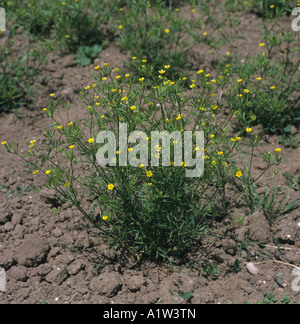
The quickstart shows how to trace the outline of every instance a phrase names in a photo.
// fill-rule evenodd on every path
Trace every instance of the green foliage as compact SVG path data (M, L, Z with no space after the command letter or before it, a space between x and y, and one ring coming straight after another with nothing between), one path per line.
M283 175L286 179L287 185L295 190L295 191L299 191L300 189L300 176L297 176L299 177L293 175L289 173L283 173Z
M31 166L32 173L42 176L47 187L57 190L64 201L76 206L91 223L105 236L108 243L114 248L124 248L139 259L143 255L170 260L175 257L181 257L193 248L212 220L224 213L226 190L226 185L236 179L244 188L247 183L246 170L242 171L234 161L233 157L243 143L248 141L257 143L258 139L250 134L244 141L241 137L230 138L226 124L233 118L235 110L224 104L219 106L212 93L225 87L230 80L224 77L216 81L203 71L198 71L198 80L193 80L189 90L194 92L198 85L202 93L192 96L188 93L183 96L185 77L175 82L166 78L171 73L169 65L158 71L152 66L136 60L136 69L143 72L144 78L139 74L135 77L121 72L119 68L95 67L94 83L83 90L80 95L87 111L86 121L82 124L73 121L64 126L54 118L55 112L63 106L66 113L71 109L70 105L51 100L46 114L53 120L53 127L44 133L45 139L40 148L34 140L30 142L27 157L27 167ZM96 142L97 135L100 131L109 130L118 138L119 122L127 124L127 134L137 131L147 135L150 143L151 132L156 131L178 132L181 137L183 131L190 131L192 136L198 130L204 130L205 137L204 173L202 177L189 178L186 174L188 168L183 157L178 163L178 155L174 150L177 139L171 141L171 158L168 165L155 167L139 164L125 168L118 164L120 153L124 148L118 140L116 147L117 166L107 168L97 164L96 156L100 146ZM155 159L161 160L165 144L158 144L153 155L148 151L148 161ZM222 125L214 123L221 111L227 112L228 118ZM266 170L273 163L281 163L278 154L270 155ZM11 144L4 143L9 152L19 155L18 148ZM139 152L131 153L135 147L130 145L129 152L139 159ZM194 144L193 156L202 149ZM49 153L40 155L38 147ZM252 120L246 116L244 120Z
M102 45L104 40L104 36L100 28L106 18L106 12L104 12L102 2L93 2L89 3L84 1L79 1L63 2L58 0L45 2L46 1L35 0L27 4L20 0L12 2L14 3L8 7L8 15L13 17L16 21L15 28L22 26L27 33L36 37L54 49L58 48L67 50L76 54L80 47L85 46L91 47L95 45Z
M287 144L287 141L290 136L293 125L299 126L300 118L300 98L298 90L300 85L300 80L298 71L299 67L299 48L292 52L287 51L282 61L273 61L273 51L276 46L275 35L267 44L261 43L263 46L262 53L252 57L242 64L239 62L232 62L232 70L241 78L242 82L235 84L233 93L231 92L233 102L236 102L233 97L237 94L244 95L240 99L240 113L250 112L256 117L252 124L260 124L268 134L275 134L282 135L282 141ZM292 39L290 34L286 35L282 34L279 36L280 42L285 38L290 43ZM243 89L248 89L249 93L245 94Z
M281 159L278 152L272 159L270 154L263 154L263 158L266 162L266 166L263 173L254 180L251 175L252 159L250 163L244 163L246 171L248 175L242 185L242 194L245 201L250 209L251 213L255 212L257 210L262 210L267 220L271 225L278 221L282 220L283 217L299 207L300 199L295 199L290 202L289 196L289 192L287 195L283 194L285 192L279 192L280 190L275 185L275 181L278 171L274 171L271 189L266 185L264 193L258 195L258 189L257 182L265 172L273 166L280 165ZM278 197L282 194L282 198Z
M63 111L69 117L70 104L52 97L45 112L51 121L51 127L45 131L43 142L30 141L27 155L22 155L17 144L2 142L8 151L26 160L30 172L40 177L45 186L59 192L62 201L74 206L99 230L111 247L123 249L139 259L145 256L171 261L178 257L184 257L195 248L213 220L226 216L228 184L235 184L248 207L249 213L261 208L271 225L298 206L297 200L289 202L289 195L281 197L273 182L262 194L258 194L258 182L270 168L281 163L280 150L259 156L257 152L262 138L254 135L251 126L261 125L265 133L280 135L281 143L297 147L297 139L291 135L300 122L299 72L300 58L296 34L277 27L278 19L292 7L289 0L239 2L232 0L220 1L191 1L188 15L180 7L181 1L147 1L135 0L48 2L33 0L28 3L18 0L4 5L10 18L12 34L21 26L29 38L49 51L58 50L75 54L77 63L87 67L99 56L109 40L115 39L117 45L131 56L124 72L121 67L97 66L91 83L79 94L87 113L84 122L71 121L63 125L55 113ZM120 159L121 144L118 135L120 123L126 123L128 134L134 131L144 132L150 140L152 131L204 133L204 173L201 178L186 178L187 165L184 158L176 165L176 140L170 141L171 151L170 165L155 167L151 165L104 167L97 164L97 152L101 145L97 141L97 133L110 130L118 140L116 146L116 162ZM0 112L6 112L21 105L27 100L30 77L36 72L29 69L28 59L35 54L30 47L22 58L10 60L10 47L0 48ZM242 59L235 51L235 42L240 39L241 14L250 7L262 17L262 41ZM201 44L220 58L214 74L204 68L198 71L190 71L187 53L197 44ZM262 158L266 165L259 176L253 177L253 159ZM207 275L218 275L216 265L210 264L202 272ZM288 185L299 191L299 181L286 174ZM163 143L156 147L155 158L161 161ZM217 52L220 44L228 46L230 50L226 55ZM193 140L193 157L200 150ZM183 299L190 299L190 293L179 292ZM233 120L237 127L235 136L230 128ZM20 187L18 193L26 193L28 188ZM245 160L245 148L252 150ZM215 15L216 5L223 14ZM154 156L148 150L148 161ZM237 262L234 269L239 272L240 266ZM272 303L272 296L267 296ZM60 211L53 209L54 214Z
M220 273L217 269L216 265L212 264L214 263L209 263L202 271L203 274L211 276L218 276Z
M126 8L121 8L118 21L119 22L118 33L118 43L122 49L126 49L130 52L132 56L136 56L141 59L145 59L157 69L164 63L173 66L173 73L187 67L186 55L190 48L195 44L205 40L208 38L203 36L199 37L199 28L201 28L201 22L195 20L189 21L181 16L179 8L166 9L164 2L158 1L152 6L146 1L136 0L128 3ZM129 67L134 68L133 64Z
M12 49L12 45L9 40L7 44L0 48L0 113L5 113L9 112L13 109L16 109L25 104L28 99L28 95L30 92L30 85L31 79L34 73L34 70L29 71L27 66L27 62L28 57L27 53L22 57L18 57L11 60L10 52Z
M251 7L254 12L259 16L265 19L272 19L280 17L289 13L294 7L294 1L288 0L252 0L251 3Z
M101 45L98 45L96 44L92 46L80 46L78 52L75 56L76 60L76 62L82 65L82 66L86 66L91 64L93 60L94 59L102 52L103 48ZM104 42L103 45L105 45Z

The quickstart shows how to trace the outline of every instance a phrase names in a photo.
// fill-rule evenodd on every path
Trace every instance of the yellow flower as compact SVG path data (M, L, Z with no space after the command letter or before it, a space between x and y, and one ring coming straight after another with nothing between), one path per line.
M70 35L65 35L65 38L70 38Z
M112 89L113 94L114 93L117 92L117 89Z
M232 143L233 142L236 142L237 140L233 138L231 138Z
M136 60L137 58L136 57L132 57L132 60Z
M260 43L259 45L260 47L264 47L266 45L264 43Z
M94 143L95 139L93 138L91 138L87 141L91 144Z
M241 141L243 139L240 137L236 137L236 141Z
M279 153L283 150L281 148L277 148L274 150L278 153Z
M102 81L106 81L107 79L108 78L104 77L103 76Z
M90 86L86 86L85 89L85 90L89 90L90 88Z
M250 91L249 89L245 89L244 92L248 94Z
M130 74L126 74L125 76L126 78L130 77Z
M53 93L49 95L51 96L49 97L54 97L56 95Z
M69 145L69 149L74 149L75 147L75 145L71 145L70 147Z
M131 106L130 109L134 111L137 107L135 106Z
M272 9L275 8L275 5L270 5L271 10Z
M133 148L128 148L128 152L134 151L133 150Z
M51 172L51 170L48 170L44 173L47 175L49 175Z
M167 71L164 70L160 70L159 73L161 74L163 74Z
M142 82L146 79L143 77L138 80L141 82Z
M243 176L243 174L241 170L240 169L237 173L236 171L236 176L239 178Z
M121 78L121 75L119 75L115 77L117 80Z
M239 79L238 81L240 84L243 80L244 79Z
M263 79L260 77L255 78L259 81L261 81Z
M113 184L109 184L108 186L108 190L113 190L115 186Z
M124 28L123 27L121 24L119 27L120 30Z
M204 70L201 70L197 71L197 74L200 74L204 73Z
M149 186L153 186L153 183L148 183Z
M144 166L145 165L141 164L140 163L139 168L144 168Z
M103 218L102 218L105 222L108 218L108 216L103 216Z
M252 128L248 128L247 127L246 132L251 133L253 131Z
M242 98L243 96L243 94L238 94L237 97Z
M277 88L275 86L271 86L270 88L271 90L275 90Z
M41 110L46 111L47 111L47 108L44 108Z
M189 88L194 89L196 85L194 84L193 84L189 86L191 87Z
M153 175L152 171L146 171L146 173L147 177L151 178Z
M70 187L70 183L66 182L64 185L65 188L69 188Z
M225 153L221 151L217 153L219 154L217 155L221 156Z
M171 66L169 65L165 65L164 68L166 69L170 69Z
M209 33L205 32L204 31L203 36L207 36L208 34Z
M35 175L36 175L40 172L37 170L32 173Z
M68 126L72 126L73 124L73 122L70 122L69 124L68 122Z
M209 137L214 138L215 138L215 135L213 134Z
M167 34L171 31L169 29L165 29L165 33Z
M100 69L100 68L99 64L98 66L95 66L94 69L96 70Z

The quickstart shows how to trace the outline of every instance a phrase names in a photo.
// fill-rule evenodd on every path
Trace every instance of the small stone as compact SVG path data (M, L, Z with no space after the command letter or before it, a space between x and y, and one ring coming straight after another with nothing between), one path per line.
M259 273L259 269L253 264L255 263L247 263L246 267L249 273L251 273L253 275L257 275Z

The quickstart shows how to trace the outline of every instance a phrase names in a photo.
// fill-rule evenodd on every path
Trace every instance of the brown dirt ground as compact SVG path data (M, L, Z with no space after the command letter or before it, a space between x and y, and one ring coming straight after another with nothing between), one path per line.
M28 193L16 196L17 190L23 185L35 188L40 186L38 180L24 171L23 162L5 153L4 149L0 147L0 266L6 270L7 286L6 292L0 292L0 303L40 303L45 302L53 304L97 303L144 304L159 303L184 303L177 294L179 290L183 292L194 291L193 296L188 302L195 304L223 303L227 304L248 302L253 303L263 300L266 294L272 292L279 299L288 295L295 304L300 298L300 293L293 291L291 285L295 278L292 274L293 266L299 266L300 256L300 214L299 209L293 211L287 218L271 228L260 211L252 215L247 215L240 200L232 200L228 217L215 222L208 236L200 242L199 249L193 252L193 262L187 265L168 266L148 261L139 263L127 258L119 251L111 251L105 243L82 217L76 209L61 204L54 193L44 189L37 194L32 189ZM48 122L41 112L41 108L47 105L49 93L53 92L68 99L72 103L71 116L76 120L83 120L85 113L76 94L85 86L89 84L94 65L106 62L113 66L122 66L129 56L111 43L91 66L83 67L76 65L72 56L59 53L51 53L48 57L48 62L42 66L39 76L35 83L38 92L33 103L26 108L0 117L0 139L20 142L20 147L26 149L29 141L33 139L39 140L44 129ZM300 196L297 191L287 188L282 172L288 172L300 176L299 161L300 149L284 149L282 156L285 161L277 168L279 172L276 184L282 188L284 193L290 190L291 200ZM261 41L257 17L249 12L243 16L241 31L248 34L247 39L236 44L238 52L242 55ZM189 59L195 69L204 68L214 70L214 61L219 57L208 54L206 47L199 45L191 51ZM270 136L261 149L267 152L272 151L278 146L278 139ZM258 275L251 275L246 268L247 261L256 263L260 270ZM215 265L219 273L214 275L207 275L203 271L211 262ZM254 173L259 174L264 165L258 159L255 163ZM269 173L260 183L261 189L270 180ZM235 263L238 258L241 262L241 271L235 271ZM15 42L22 49L22 35ZM285 17L282 23L289 27L290 19ZM285 281L286 285L278 284L277 276ZM280 243L280 249L274 245L273 237ZM59 213L54 215L52 211L53 206L59 209ZM228 199L235 196L228 187ZM228 49L223 47L221 51L225 53Z

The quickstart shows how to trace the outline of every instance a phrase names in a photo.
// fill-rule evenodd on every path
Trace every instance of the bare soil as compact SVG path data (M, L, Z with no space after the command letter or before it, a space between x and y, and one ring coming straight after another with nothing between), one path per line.
M295 278L292 274L293 267L300 265L300 212L297 208L283 220L271 227L260 210L251 216L247 214L242 202L234 199L235 195L232 188L228 188L229 216L216 220L207 236L199 244L199 248L189 255L190 263L170 266L149 260L137 263L118 251L109 250L104 238L100 238L77 210L61 203L55 193L45 189L39 192L33 191L40 186L39 181L25 171L22 162L0 148L0 266L6 270L6 292L0 292L0 303L46 303L57 304L94 303L146 304L157 303L227 304L248 302L253 303L263 300L267 293L273 293L278 300L288 295L295 304L300 298L300 292L293 291L292 283ZM51 53L35 81L36 94L33 102L16 112L0 116L0 139L20 142L20 148L26 151L29 141L41 139L48 121L40 109L47 105L49 94L53 92L71 102L71 118L78 120L84 119L85 113L78 98L79 91L91 82L90 76L95 65L105 63L120 68L130 55L121 51L111 42L90 67L82 67L75 63L72 56L57 52ZM288 172L300 177L299 158L300 149L283 149L282 156L284 161L278 168L277 186L282 187L282 195L290 191L290 199L298 198L300 193L288 187L282 173ZM236 43L236 49L242 56L261 42L258 18L249 12L243 18L240 32L247 36L246 40ZM216 56L209 54L205 46L199 45L192 49L189 59L194 68L206 68L214 72ZM279 146L277 137L267 137L261 150L270 152ZM259 270L258 276L250 274L245 267L248 262L255 262ZM273 170L260 181L260 191L270 181ZM259 174L265 165L259 159L255 162L254 173ZM177 291L194 293L187 302L180 298ZM16 38L16 48L23 49L22 34ZM285 17L282 23L289 29L291 18ZM53 208L57 208L59 213L53 213ZM27 193L21 190L28 187ZM229 49L223 47L224 53Z

